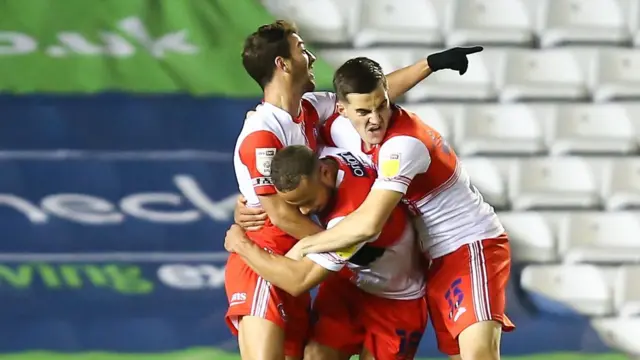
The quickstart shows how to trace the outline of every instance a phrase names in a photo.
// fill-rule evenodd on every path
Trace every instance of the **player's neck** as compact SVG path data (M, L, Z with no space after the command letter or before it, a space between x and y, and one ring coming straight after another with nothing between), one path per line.
M282 109L290 114L292 118L297 118L301 110L301 105L302 93L288 84L284 84L283 82L278 82L274 81L265 87L264 92L264 100L268 103Z

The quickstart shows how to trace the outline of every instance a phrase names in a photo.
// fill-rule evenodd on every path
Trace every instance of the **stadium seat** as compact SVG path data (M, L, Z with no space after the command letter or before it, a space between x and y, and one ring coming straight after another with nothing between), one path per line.
M405 0L401 2L393 0L367 0L360 10L359 30L355 35L353 43L355 47L368 47L375 44L402 44L433 45L443 43L440 28L440 22L433 4L427 0Z
M637 280L640 279L640 265L629 265L627 266L623 266L619 271L615 287L614 298L617 311L622 316L640 316L640 282Z
M460 76L456 71L440 71L430 75L427 81L423 81L406 94L406 100L410 102L417 102L427 100L490 100L495 99L497 95L495 87L495 78L493 69L501 59L502 52L493 52L486 50L481 53L475 54L469 56L469 67L464 76ZM434 50L418 50L413 53L414 62L428 54L440 51L440 49Z
M521 276L521 284L524 289L534 294L566 305L581 314L603 316L613 313L613 291L607 275L604 270L592 265L530 265L523 270Z
M525 105L481 105L477 106L469 105L463 109L455 124L455 137L456 151L462 155L489 154L532 154L544 152L546 148L543 133L543 127L536 117L534 109Z
M557 209L568 208L589 208L598 206L600 202L597 179L591 166L586 160L578 157L561 157L559 158L540 158L522 159L516 163L510 174L508 186L510 199L514 210L523 210L541 208Z
M418 115L422 121L432 127L436 130L446 139L451 140L452 128L445 114L438 108L430 105L424 104L413 104L415 105L410 105L408 109Z
M305 40L311 42L332 44L349 42L349 37L347 23L351 21L348 17L338 6L337 1L333 0L314 0L302 2L293 0L264 0L263 3L270 13L280 18L288 20L293 20L300 29L300 31Z
M597 332L602 340L609 346L619 351L629 355L629 359L640 359L640 342L638 342L638 334L640 334L640 317L607 317L605 318L595 318L591 320L591 324Z
M598 52L598 58L593 75L593 82L597 88L594 91L593 98L595 102L602 102L618 100L640 99L640 49L607 48Z
M613 104L601 105L572 104L558 106L558 112L550 132L550 152L555 155L562 155L572 153L594 154L603 153L628 153L636 151L638 147L635 137L634 127L624 108Z
M545 0L540 21L540 43L542 47L553 47L561 44L570 43L622 43L630 40L629 30L624 8L619 0L592 0L586 1L564 0Z
M631 212L576 212L567 217L560 227L559 234L559 251L565 262L571 263L582 262L600 262L605 263L636 262L640 261L640 219L638 215Z
M499 217L509 236L514 261L519 262L534 262L538 263L551 262L557 260L557 249L556 238L550 225L542 214L535 212L500 212Z
M330 49L320 51L319 55L332 66L336 69L345 63L349 59L357 57L367 57L378 62L386 74L390 73L405 66L410 65L413 61L413 54L412 50L403 48L375 48L373 49Z
M525 100L570 100L585 99L588 95L586 77L583 68L573 52L565 49L550 49L546 50L513 50L508 53L505 71L502 78L500 98L501 102L509 102Z
M497 208L506 208L508 204L506 186L506 182L496 165L489 158L463 158L462 165L468 174L472 183L481 193L488 203Z
M533 41L533 26L525 4L520 0L454 0L452 4L452 8L446 21L446 42L449 47L465 45L485 44L528 45Z
M633 158L622 158L614 159L603 175L603 197L605 201L605 206L608 211L622 210L630 208L640 208L640 158L637 157Z

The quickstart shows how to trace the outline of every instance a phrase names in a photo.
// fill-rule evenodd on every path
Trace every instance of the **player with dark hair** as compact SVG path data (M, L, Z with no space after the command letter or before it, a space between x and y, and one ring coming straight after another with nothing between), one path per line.
M311 341L305 349L305 358L320 359L348 360L352 355L361 354L365 348L374 359L413 359L427 323L427 309L424 294L425 287L422 263L412 226L404 209L398 206L393 211L380 234L351 248L333 252L308 255L297 262L280 255L267 253L248 239L240 227L233 227L225 243L227 250L239 254L251 268L272 284L294 296L299 296L322 282L313 306L318 318L313 326ZM334 148L323 148L319 158L309 147L297 145L285 147L277 153L271 162L271 177L280 197L304 214L317 214L323 226L332 228L363 202L376 178L376 172L368 163L349 152ZM327 278L332 273L340 274Z
M297 240L323 230L320 226L278 197L270 178L270 163L277 150L289 145L305 145L316 150L318 127L335 113L336 94L312 92L315 86L312 69L315 59L293 25L284 21L278 21L261 27L246 39L242 56L243 65L248 73L264 90L264 103L245 122L237 141L234 156L234 166L241 193L247 201L247 207L262 209L248 213L259 213L264 209L268 218L263 228L248 233L248 237L263 249L281 255L287 253ZM308 335L310 296L306 294L294 297L282 291L258 275L238 256L232 254L228 259L225 274L225 287L229 302L226 321L233 333L238 335L241 355L249 359L267 359L300 358ZM429 75L437 62L422 60L388 75L389 94L392 98L402 94ZM448 51L431 55L429 59L440 59L454 69L465 55Z

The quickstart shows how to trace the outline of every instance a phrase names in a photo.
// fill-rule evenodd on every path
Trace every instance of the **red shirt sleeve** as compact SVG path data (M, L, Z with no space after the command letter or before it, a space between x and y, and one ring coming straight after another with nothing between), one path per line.
M250 174L254 190L257 195L268 195L275 194L276 190L270 178L271 162L277 151L283 148L281 141L270 131L261 130L252 133L245 137L240 146L239 151L240 161L247 167Z

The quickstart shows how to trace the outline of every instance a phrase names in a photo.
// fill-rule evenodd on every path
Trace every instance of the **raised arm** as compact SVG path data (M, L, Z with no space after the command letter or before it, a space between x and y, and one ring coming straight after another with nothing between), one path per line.
M468 65L468 55L482 51L482 47L477 46L475 47L458 47L446 50L442 52L432 54L425 58L420 60L413 64L395 71L387 75L389 99L393 101L404 94L426 78L433 72L444 69L449 69L457 71L462 75L467 71Z
M295 247L301 256L310 253L334 251L338 249L356 245L379 233L388 219L393 209L400 201L407 190L410 183L417 174L426 172L430 163L429 151L421 141L413 137L405 136L397 136L384 143L380 148L378 177L371 191L361 206L333 228L301 240Z

